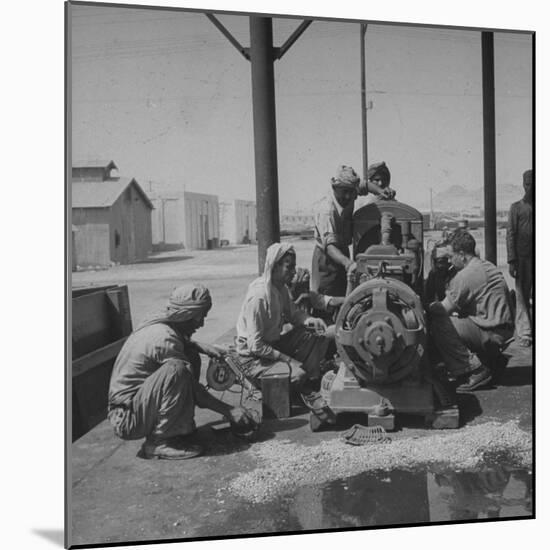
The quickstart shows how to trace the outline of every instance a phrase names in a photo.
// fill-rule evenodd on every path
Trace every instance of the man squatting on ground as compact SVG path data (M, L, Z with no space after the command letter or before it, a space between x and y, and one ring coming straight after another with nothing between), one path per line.
M509 221L507 233L507 249L509 272L516 282L516 333L519 343L523 347L529 347L532 342L532 332L529 302L531 296L533 277L533 250L532 246L533 234L532 206L533 202L533 170L527 170L523 175L523 186L526 193L521 200L512 204L509 213Z
M315 245L312 261L311 289L322 294L337 297L345 296L347 284L347 273L355 269L355 264L349 254L349 247L352 241L352 219L355 200L359 194L365 195L370 192L383 198L392 198L396 194L389 186L390 174L385 162L374 164L369 168L366 183L362 183L353 168L345 165L340 166L335 177L331 178L331 188L329 192L318 204L315 214Z
M457 387L456 392L465 392L478 389L490 383L495 372L502 364L503 357L501 351L505 344L513 335L514 329L508 289L502 273L490 262L481 259L475 255L476 242L472 235L464 230L456 233L451 242L452 253L451 261L457 272L449 283L445 298L441 301L432 302L429 307L431 337L444 363L448 374L459 382L466 377L465 382Z
M193 333L202 326L213 303L208 289L200 285L190 285L177 288L172 292L165 310L145 322L132 333L120 351L114 366L110 382L108 405L108 417L117 436L126 440L146 438L140 453L145 458L178 459L191 458L201 453L202 449L193 439L192 435L195 430L194 413L195 405L215 411L227 418L231 424L241 427L253 427L254 421L245 408L231 406L215 398L199 382L201 353L213 357L220 357L220 352L212 346L191 340Z
M291 387L300 392L307 406L313 409L320 405L318 389L321 375L320 366L326 355L330 340L317 332L323 333L327 328L323 320L311 316L293 303L288 286L296 273L296 256L294 248L289 243L274 243L267 249L264 273L250 284L238 317L236 347L239 354L250 361L246 368L246 375L250 382L259 388L261 376L265 373L290 373ZM283 333L283 328L287 323L293 326L289 331ZM307 330L308 325L316 331Z

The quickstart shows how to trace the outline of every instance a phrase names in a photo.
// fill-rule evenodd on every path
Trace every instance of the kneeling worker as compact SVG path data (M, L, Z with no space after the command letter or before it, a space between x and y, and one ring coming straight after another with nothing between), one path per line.
M326 331L325 322L299 309L292 300L288 286L293 279L296 269L296 254L292 245L285 243L274 243L267 249L264 273L250 284L237 321L237 334L236 345L239 355L251 359L246 374L251 383L259 387L261 375L269 371L290 372L291 385L301 393L307 406L314 409L319 398L318 388L320 383L320 365L326 354L330 339L316 333ZM292 329L283 334L284 324L292 324ZM308 326L317 330L313 331L307 330Z
M444 300L431 303L428 310L431 322L431 333L435 345L441 356L450 375L458 380L463 377L467 378L463 384L457 387L456 392L465 392L482 388L490 383L503 358L501 352L506 343L513 335L514 329L508 289L502 273L490 262L481 259L475 255L476 242L472 235L467 232L457 232L450 243L452 251L451 261L458 273L450 280Z
M208 289L200 285L178 287L172 292L165 310L144 323L133 332L123 346L114 365L109 387L108 417L117 436L125 440L146 439L140 451L143 458L176 459L191 458L201 453L203 449L193 441L192 435L195 430L194 413L195 405L215 411L226 417L233 426L253 426L254 420L244 408L231 406L215 398L198 382L201 363L199 353L218 358L221 353L212 346L191 340L193 333L202 326L212 303Z

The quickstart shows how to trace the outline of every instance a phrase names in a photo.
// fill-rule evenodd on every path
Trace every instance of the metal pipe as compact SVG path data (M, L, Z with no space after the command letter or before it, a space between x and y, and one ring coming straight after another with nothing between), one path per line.
M495 97L494 74L494 38L492 32L482 32L482 77L483 99L483 135L484 157L484 212L485 224L484 228L485 244L485 259L497 265L497 236L496 213L496 156L495 133Z
M365 53L367 24L360 24L360 53L361 61L360 59L361 67L361 109L362 131L363 166L363 177L366 182L368 168L368 152L367 129L367 114L366 91L366 51Z
M249 55L246 48L243 47L231 34L217 18L213 15L207 13L206 16L218 29L241 54L245 59L249 60Z
M252 86L253 114L257 215L258 255L259 274L263 272L267 247L280 240L277 156L274 76L273 35L271 18L250 16L250 50Z
M287 40L277 51L276 59L281 59L283 56L298 39L303 33L311 24L313 20L304 20L299 26L291 35Z

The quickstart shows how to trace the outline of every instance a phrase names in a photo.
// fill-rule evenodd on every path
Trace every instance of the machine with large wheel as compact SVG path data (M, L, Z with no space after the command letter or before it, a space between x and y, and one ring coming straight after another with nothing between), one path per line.
M322 379L321 392L330 410L336 415L346 412L361 412L367 415L369 426L379 425L389 430L394 429L396 414L411 414L422 415L435 427L458 427L458 410L438 410L434 394L434 385L426 365L426 343L427 333L426 318L421 298L423 286L423 229L421 213L409 206L393 200L375 202L358 210L354 215L354 257L358 268L348 282L348 293L336 319L335 334L337 349L336 370L327 372ZM317 431L324 423L312 414L310 420L312 430Z

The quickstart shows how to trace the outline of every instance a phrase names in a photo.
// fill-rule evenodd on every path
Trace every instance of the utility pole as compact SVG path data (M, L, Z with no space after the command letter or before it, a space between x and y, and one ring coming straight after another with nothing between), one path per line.
M361 22L360 29L360 52L361 74L361 109L362 131L363 168L363 177L366 181L368 169L368 157L367 124L367 112L366 89L366 54L365 50L366 44L366 40L367 24Z

